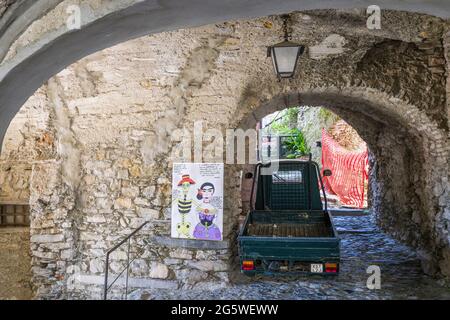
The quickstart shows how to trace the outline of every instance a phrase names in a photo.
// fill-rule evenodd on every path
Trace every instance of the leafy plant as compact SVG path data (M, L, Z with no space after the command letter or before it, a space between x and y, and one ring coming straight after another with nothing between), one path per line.
M293 108L288 108L286 111L285 119L286 123L289 127L294 128L297 126L299 112L299 108L297 107L291 107Z
M285 156L289 159L292 159L309 154L310 152L310 148L307 144L306 140L302 132L297 128L293 128L287 132L290 136L283 141L283 143L289 153Z
M284 110L277 114L277 120L274 121L270 124L268 129L272 132L276 134L288 134L291 129L296 127L299 112L299 108L297 107L293 107Z

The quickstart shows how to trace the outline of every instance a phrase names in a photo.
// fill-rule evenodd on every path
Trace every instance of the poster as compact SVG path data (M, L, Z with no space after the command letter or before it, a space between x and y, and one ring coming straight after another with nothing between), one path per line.
M176 163L173 165L172 188L171 237L178 238L219 241L223 240L223 187L224 167L223 163Z

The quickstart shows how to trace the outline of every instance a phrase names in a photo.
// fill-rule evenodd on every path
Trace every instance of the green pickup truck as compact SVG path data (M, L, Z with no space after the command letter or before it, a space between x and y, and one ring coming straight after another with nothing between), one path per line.
M258 274L272 275L305 273L310 274L335 275L339 273L340 253L340 241L327 208L325 192L323 192L325 201L323 207L320 195L320 189L324 190L319 166L310 160L279 160L274 162L256 165L251 198L252 209L248 215L238 237L241 271L245 274L250 276Z

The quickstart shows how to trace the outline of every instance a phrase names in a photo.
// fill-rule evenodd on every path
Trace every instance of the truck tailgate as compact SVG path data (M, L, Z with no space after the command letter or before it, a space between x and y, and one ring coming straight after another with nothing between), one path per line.
M320 270L326 270L330 264L334 266L332 273L336 274L339 268L340 256L340 240L338 236L328 213L323 211L307 211L288 210L284 211L253 211L249 213L238 238L240 259L242 267L246 262L252 264L252 269L241 269L246 274L264 273L273 275L282 271L286 273L311 272L314 266L319 266ZM323 275L328 272L322 271Z
M287 238L265 237L241 236L239 240L241 255L246 258L257 259L286 260L312 261L317 262L324 261L339 260L339 244L340 242L338 238Z

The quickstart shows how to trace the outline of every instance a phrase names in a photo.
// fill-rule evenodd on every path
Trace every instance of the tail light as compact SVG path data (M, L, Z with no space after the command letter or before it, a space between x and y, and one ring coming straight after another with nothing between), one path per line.
M247 271L253 270L255 269L254 262L253 260L244 260L242 263L242 270Z
M328 273L337 273L338 271L338 264L336 263L325 263L325 272Z

